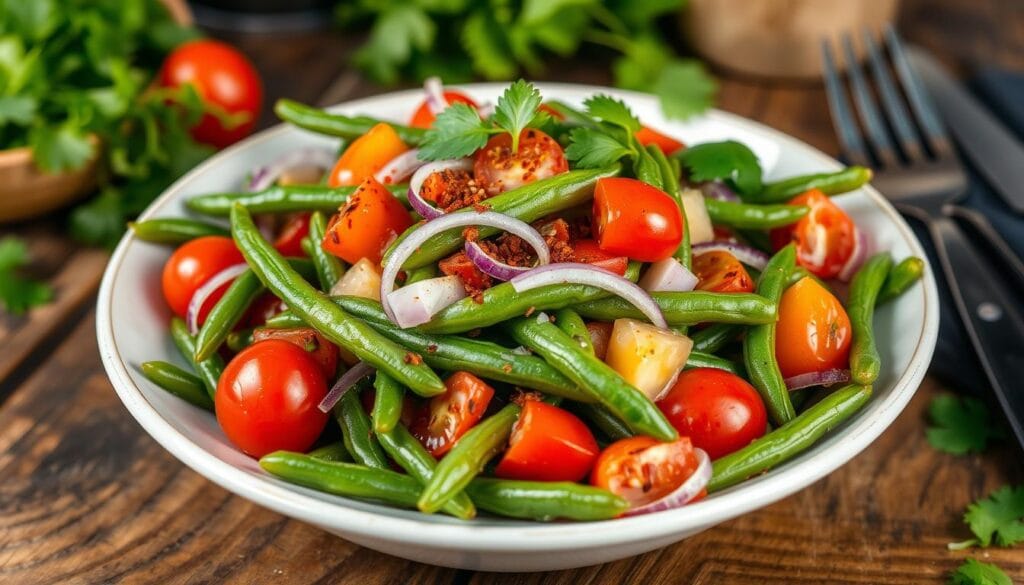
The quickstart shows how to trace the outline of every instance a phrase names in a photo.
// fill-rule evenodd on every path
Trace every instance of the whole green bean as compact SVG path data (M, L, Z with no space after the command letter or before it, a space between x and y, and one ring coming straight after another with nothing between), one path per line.
M311 246L308 254L314 264L321 289L328 293L345 272L344 264L335 256L325 251L320 244L324 238L326 231L326 220L322 212L316 211L310 215L308 240Z
M748 293L722 293L699 291L687 292L658 292L650 294L661 308L666 319L670 325L690 325L703 322L709 322L739 324L758 324L769 323L775 321L776 303L761 295ZM575 308L578 313L586 318L608 321L620 318L646 319L643 313L629 302L618 297L609 297L597 300L579 303Z
M729 487L776 466L803 452L828 432L848 419L868 402L872 393L871 386L848 385L833 392L785 425L772 431L741 449L713 461L713 474L707 490L713 492Z
M825 289L831 292L832 290L830 286L819 278L818 276L812 273L804 267L797 265L791 272L787 281L787 288L804 278L810 278L814 280Z
M751 327L747 331L743 345L744 362L751 382L760 394L774 423L781 426L791 420L795 414L784 380L775 357L776 323L774 317L771 322ZM795 264L796 251L794 244L789 244L771 258L761 275L757 287L758 293L777 306L785 288L789 274Z
M561 309L554 313L556 326L577 343L582 350L589 354L594 355L594 349L590 334L583 319L576 312L571 309Z
M700 368L711 368L724 370L739 376L743 376L744 372L742 367L738 364L730 360L713 355L692 350L685 365L685 369Z
M378 434L379 441L386 453L401 467L422 485L427 485L433 476L438 462L433 457L417 439L411 435L404 425L398 423L391 431ZM476 513L473 503L464 492L459 492L444 504L440 510L459 518L466 519L474 517Z
M681 188L679 180L680 175L661 149L655 145L647 145L647 151L659 167L665 192L671 196L678 206L682 221L683 228L682 241L673 256L688 270L692 268L692 248L690 240L689 226L682 201ZM673 159L677 164L679 159Z
M322 134L349 139L356 139L367 133L373 127L382 121L375 118L364 116L350 117L332 113L288 99L279 99L274 106L275 113L283 120L301 128ZM385 122L392 127L403 142L411 146L418 146L423 140L426 130L406 126L389 122Z
M409 285L421 281L437 277L440 274L435 265L429 264L421 267L409 270L404 285Z
M187 326L183 320L174 316L171 321L170 328L172 339L184 358L193 365L203 382L210 398L213 400L219 380L224 368L224 361L219 355L215 354L200 362L194 360L196 349L195 338L190 333Z
M878 294L876 305L882 305L900 296L923 276L925 264L923 259L911 256L906 258L891 269L883 285Z
M603 520L617 517L628 509L629 505L626 501L606 490L569 482L539 482L478 478L471 482L465 490L480 508L492 513L509 517L546 521L562 518L577 520Z
M230 332L225 339L225 345L232 351L237 353L243 350L254 342L253 336L254 330L249 328Z
M569 337L548 320L538 316L511 320L503 325L516 341L541 355L548 363L591 395L638 434L645 434L661 440L674 440L677 436L675 429L665 418L661 411L639 390L628 383L612 368L596 357L585 352Z
M336 442L328 444L309 452L308 456L325 461L346 462L352 461L352 457L347 450L342 442Z
M597 404L574 403L571 408L578 414L586 419L606 435L605 436L612 441L634 436L633 431L618 418L601 405Z
M833 172L798 176L775 182L765 184L760 193L745 198L754 203L779 203L787 201L811 189L817 189L828 195L844 193L855 190L870 182L873 172L867 168L859 166L851 166L842 170Z
M664 191L665 187L660 167L649 151L634 140L634 146L637 147L637 154L634 160L633 169L635 175L637 179L658 189Z
M181 244L196 238L207 236L230 236L229 230L221 226L195 220L183 218L157 218L136 222L129 222L128 226L140 240L155 243L176 245Z
M778 204L760 205L721 201L716 199L706 198L705 203L709 216L713 223L740 229L763 230L786 226L796 222L806 215L810 210L809 206Z
M354 318L301 278L261 236L245 208L237 204L232 210L232 233L237 245L251 268L270 290L287 304L290 309L331 341L349 351L362 360L394 377L396 381L420 395L431 396L444 392L445 388L442 382L431 369L404 349L358 319Z
M377 371L374 382L375 396L372 413L373 431L378 434L387 432L394 428L401 417L404 397L404 389L392 378L385 373Z
M893 264L892 258L887 251L870 257L853 277L850 285L847 310L851 325L852 337L850 356L851 377L855 382L865 385L873 383L880 373L881 360L875 341L872 323L877 297Z
M347 202L349 198L356 190L358 186L332 187L321 185L274 185L257 192L236 192L207 194L186 199L186 205L190 210L210 216L228 216L234 203L239 203L252 213L279 213L317 211L328 213L334 213ZM388 190L404 203L407 195L407 187L403 185L387 185Z
M520 408L517 404L508 404L496 413L480 422L459 439L436 467L417 504L420 510L427 513L435 512L464 489L470 482L505 445L519 416Z
M195 406L211 411L214 407L213 402L207 392L202 380L196 376L172 364L161 361L150 361L142 363L140 367L144 376L168 392Z
M729 343L738 338L744 330L742 326L724 323L716 323L694 333L691 338L694 344L693 351L712 354L718 352Z
M372 431L371 422L360 402L357 386L344 393L334 410L334 415L341 429L344 443L347 450L357 462L368 467L380 469L389 469L388 461Z

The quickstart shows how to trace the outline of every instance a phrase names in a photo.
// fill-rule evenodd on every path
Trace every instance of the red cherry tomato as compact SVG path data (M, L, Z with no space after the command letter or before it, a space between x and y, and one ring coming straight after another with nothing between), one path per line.
M591 432L579 418L565 410L537 400L527 400L510 437L508 449L495 470L495 475L504 478L537 481L579 481L586 477L598 455L598 446Z
M523 185L569 171L568 164L561 146L552 138L540 130L529 128L521 132L517 151L513 153L511 135L505 133L492 137L483 148L474 155L474 177L478 185L483 188L491 196L517 188Z
M262 83L256 70L250 61L236 49L225 43L213 40L205 39L187 42L181 45L166 58L160 72L159 83L164 87L176 88L188 84L192 85L208 108L198 124L190 132L197 141L222 148L240 140L250 134L255 127L262 106L263 92ZM216 109L219 116L209 112ZM229 121L227 126L221 118Z
M762 400L756 390L743 379L726 371L712 368L697 368L683 371L667 394L657 405L680 434L689 437L695 447L705 450L713 460L742 448L765 434L767 427L767 414Z
M600 455L591 474L591 483L624 498L633 507L639 507L661 499L675 490L697 469L698 460L688 437L682 437L673 442L663 443L645 435L620 440L607 447Z
M284 225L281 229L274 243L275 249L284 256L295 257L301 257L306 255L302 249L301 242L309 233L310 213L300 213L292 216Z
M220 236L204 236L185 243L174 252L165 264L162 275L162 287L164 296L171 309L179 316L185 317L190 302L196 290L214 276L226 268L245 261L231 238ZM222 290L210 296L200 311L200 322L227 288L226 284Z
M326 379L332 379L337 369L338 355L338 348L311 327L298 327L296 328L258 328L253 331L253 342L258 342L270 339L277 339L289 342L304 350L320 367Z
M435 116L431 111L425 100L417 109L410 120L409 126L419 128L429 128L434 124ZM479 106L468 96L461 92L452 90L447 90L442 93L448 105L452 105L456 103L464 103L475 109Z
M600 248L595 240L589 239L583 239L573 242L574 261L578 262L585 263L600 267L620 275L624 275L628 267L628 258L624 256L616 255L606 252Z
M324 376L318 364L303 350L291 343L281 340L266 340L252 345L241 352L228 364L220 378L215 396L215 411L218 422L230 441L248 455L257 458L277 450L306 451L317 439L327 423L328 415L316 408L327 392Z
M365 134L357 139L342 153L328 177L328 185L332 187L358 185L372 177L389 162L409 149L390 125L385 123L378 123Z
M600 249L610 254L627 256L632 259L648 262L658 261L671 256L679 246L682 239L683 222L677 204L668 194L644 182L628 178L606 178L598 180L594 194L593 215L597 241Z
M772 243L776 248L781 248L791 241L795 241L797 246L797 263L821 278L835 278L854 253L856 241L854 222L842 209L835 205L827 195L815 189L799 195L790 201L790 205L809 205L811 209L809 213L792 226L772 230L770 235Z
M693 273L700 279L696 289L711 292L753 292L755 288L753 280L740 261L731 253L724 251L713 250L694 255L692 263Z
M370 175L358 188L337 215L333 217L322 241L322 246L324 250L341 258L350 264L354 264L364 257L375 263L379 263L384 250L393 240L413 223L411 216L402 204L382 185Z
M609 344L614 324L610 322L601 322L595 321L586 323L586 326L590 335L592 345L594 349L595 355L598 359L604 360L607 354Z
M266 292L257 298L250 306L245 315L240 322L243 327L254 328L264 325L268 319L288 309L287 305L272 293Z
M664 154L669 155L684 147L684 143L657 131L644 125L640 130L634 134L635 138L644 146L651 144L656 145Z
M779 303L775 350L780 370L785 378L807 373L846 368L852 340L850 320L840 301L819 283L810 277L805 277L787 289L783 294Z
M434 457L440 457L449 451L455 442L481 419L494 393L493 389L479 378L467 372L459 371L450 376L445 382L446 392L430 399L419 412L411 428L412 433Z

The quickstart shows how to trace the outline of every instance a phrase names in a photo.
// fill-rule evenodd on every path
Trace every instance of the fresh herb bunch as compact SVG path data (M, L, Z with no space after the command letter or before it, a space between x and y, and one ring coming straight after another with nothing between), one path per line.
M611 63L616 86L658 94L667 117L684 118L705 111L712 103L716 84L697 60L678 58L657 28L659 17L680 11L686 0L519 0L353 0L339 3L336 12L341 25L353 29L372 21L369 41L356 53L355 62L378 83L393 84L406 78L421 79L437 74L449 82L467 81L475 74L491 80L511 79L522 71L533 77L542 74L546 56L571 57L585 45L603 46L619 54Z

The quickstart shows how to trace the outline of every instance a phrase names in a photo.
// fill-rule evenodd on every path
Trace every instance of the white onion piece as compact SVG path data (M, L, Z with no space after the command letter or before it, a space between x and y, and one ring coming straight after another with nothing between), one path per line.
M384 165L374 176L377 181L384 185L401 183L418 169L426 163L418 158L419 149L411 149L399 155Z
M626 511L623 516L634 516L672 509L684 506L695 498L706 488L712 477L712 465L709 457L704 450L695 447L694 452L698 459L698 465L694 472L674 491L660 499L645 505Z
M409 188L417 194L419 194L424 182L431 174L445 170L473 171L473 161L467 157L462 159L451 159L432 162L420 166L411 176Z
M509 281L516 292L520 293L543 286L570 283L587 285L607 291L620 297L634 305L656 326L665 329L669 328L667 322L659 306L647 292L636 284L615 273L589 264L577 263L557 263L538 267L515 277Z
M305 148L289 152L279 157L268 165L255 168L252 172L247 191L260 191L269 187L286 171L293 167L304 165L315 166L327 169L331 168L336 162L337 156L329 151L315 148Z
M442 80L439 77L434 76L426 78L424 82L425 101L431 113L436 116L446 109L449 105L444 96Z
M846 383L850 381L851 377L851 371L844 369L832 369L821 372L812 372L789 377L784 380L786 386L789 391L793 391L814 386L827 386L839 383Z
M684 189L681 194L686 223L690 236L691 245L712 241L714 237L714 232L711 220L704 202L704 197L700 191L695 189Z
M375 372L375 368L362 361L361 360L341 376L319 404L318 409L324 413L329 413L340 400L348 390L352 388L357 382Z
M396 324L403 329L416 326L428 322L436 313L467 296L462 279L457 276L451 275L424 280L408 285L388 294L388 303L394 312Z
M478 109L478 113L481 119L485 120L491 117L495 112L496 107L494 103L489 101L481 103Z
M676 259L670 257L654 263L650 266L638 283L640 287L649 292L684 292L691 291L697 286L699 279Z
M200 329L199 314L203 306L214 292L237 277L248 269L248 264L240 263L228 267L215 274L194 292L187 308L186 317L186 323L190 332L195 335Z
M763 270L769 260L769 256L762 251L747 245L727 241L715 240L716 241L701 243L692 247L693 253L699 255L706 252L715 251L722 251L730 253L734 256L742 263L752 267L758 270Z
M865 234L859 227L854 226L854 248L850 257L837 274L837 278L842 281L848 282L862 265L868 256L870 247Z

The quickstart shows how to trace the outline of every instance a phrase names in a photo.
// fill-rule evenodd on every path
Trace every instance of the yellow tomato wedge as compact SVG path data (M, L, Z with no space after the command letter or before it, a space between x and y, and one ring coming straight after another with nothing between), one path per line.
M605 361L629 383L640 390L653 401L658 400L676 378L688 359L693 343L691 338L632 319L618 319L614 323Z
M380 301L381 269L367 258L362 258L350 268L345 273L331 289L330 294L337 295L356 296Z

